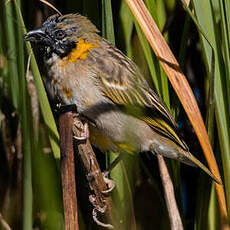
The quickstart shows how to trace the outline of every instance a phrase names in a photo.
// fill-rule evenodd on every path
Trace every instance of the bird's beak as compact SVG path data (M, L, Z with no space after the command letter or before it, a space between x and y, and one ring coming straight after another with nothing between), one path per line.
M24 37L25 41L38 42L42 42L46 36L46 34L41 28L37 28L39 29L32 30L25 34Z

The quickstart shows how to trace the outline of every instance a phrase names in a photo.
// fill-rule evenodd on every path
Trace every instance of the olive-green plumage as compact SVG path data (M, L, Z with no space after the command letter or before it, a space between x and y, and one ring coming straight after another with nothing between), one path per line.
M47 75L44 79L47 90L51 98L63 104L76 104L79 113L88 120L90 132L90 139L92 143L103 151L115 150L130 153L148 151L181 161L189 165L198 166L217 181L214 175L200 162L190 153L188 148L178 134L176 123L165 105L149 86L136 64L127 57L120 51L106 40L99 36L96 28L87 18L77 14L70 14L62 16L56 15L51 16L39 29L31 31L26 34L26 40L38 42L44 49L44 60L47 70Z

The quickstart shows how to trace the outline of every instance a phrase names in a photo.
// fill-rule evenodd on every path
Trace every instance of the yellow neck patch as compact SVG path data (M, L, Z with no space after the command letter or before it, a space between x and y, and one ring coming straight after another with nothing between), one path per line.
M90 43L80 38L78 44L77 42L76 48L73 49L70 54L66 57L67 61L74 62L78 60L79 59L84 60L86 59L88 55L88 51L92 48L96 48L99 47L95 44Z

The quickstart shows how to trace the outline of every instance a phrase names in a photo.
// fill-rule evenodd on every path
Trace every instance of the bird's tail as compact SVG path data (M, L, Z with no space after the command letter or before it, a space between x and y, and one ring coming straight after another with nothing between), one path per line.
M213 179L216 183L221 184L222 184L218 178L203 164L189 152L185 152L185 150L183 155L184 155L183 159L178 159L181 161L186 164L193 166L198 167L201 169Z

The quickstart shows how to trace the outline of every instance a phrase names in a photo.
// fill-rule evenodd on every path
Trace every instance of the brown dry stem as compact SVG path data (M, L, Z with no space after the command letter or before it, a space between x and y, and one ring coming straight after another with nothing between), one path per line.
M65 230L79 230L78 223L77 200L76 194L75 173L74 157L73 140L72 128L73 124L73 117L71 111L66 111L60 114L59 118L60 134L60 138L61 160L61 172L62 184L63 194L64 212L65 226Z
M169 216L170 224L172 230L183 230L183 227L179 211L177 205L172 181L171 180L166 164L162 155L158 154L157 155L159 166L160 174L164 190L164 194L167 207Z
M0 214L0 224L4 230L11 230L10 226L9 225L3 217L1 213Z

